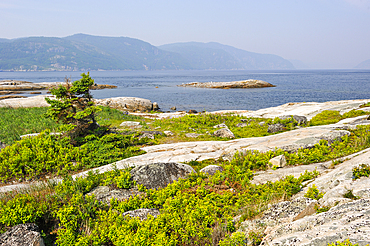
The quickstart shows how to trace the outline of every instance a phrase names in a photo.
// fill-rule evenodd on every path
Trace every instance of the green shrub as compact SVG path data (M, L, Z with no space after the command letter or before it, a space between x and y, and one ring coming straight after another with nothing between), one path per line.
M317 214L324 212L326 212L330 210L331 208L331 206L322 206L320 207L317 203L316 205L315 203L314 208Z
M352 171L353 171L353 179L357 179L361 177L369 177L370 175L370 165L366 164L361 164L357 167L354 167Z
M131 175L128 169L121 170L115 169L113 171L107 172L101 175L105 176L104 177L104 181L101 183L106 186L111 186L116 187L122 189L129 189L133 187L136 184L134 180L132 180Z
M366 107L370 107L370 102L367 102L367 103L360 105L360 108Z
M359 116L363 115L367 115L370 113L362 110L352 110L342 115L341 116L339 111L329 110L325 110L313 117L309 123L310 126L322 125L333 124L338 122L343 119L356 117Z
M55 99L46 97L45 100L50 106L44 116L49 117L58 122L69 125L71 128L67 133L71 138L71 143L74 143L75 138L82 137L87 135L98 127L95 117L96 113L101 110L99 107L95 106L89 89L94 85L94 80L90 77L89 72L87 74L83 73L81 74L82 78L72 83L66 76L65 80L65 84L58 87L50 89L50 91L55 97Z
M359 246L359 244L352 244L349 239L347 239L341 242L339 241L333 243L329 243L328 246ZM369 244L368 244L364 246L369 246Z
M0 180L5 181L9 181L13 179L19 179L32 178L49 174L62 175L73 171L96 167L104 165L126 158L144 153L139 147L133 146L142 143L131 135L125 136L117 134L110 134L100 137L93 135L87 136L84 141L85 143L79 147L72 146L69 142L69 138L64 138L56 135L52 135L46 130L38 136L24 139L11 146L9 146L0 152Z
M235 232L237 233L233 233L230 237L230 235L226 235L226 237L222 240L219 242L219 246L242 246L246 245L246 236L241 232Z
M304 196L304 197L313 199L317 200L321 199L324 195L325 193L320 192L317 188L315 184L314 184L310 187L309 187L305 195Z
M13 226L18 224L31 223L35 222L39 218L45 213L47 207L45 203L41 203L34 197L28 194L18 194L11 200L6 202L0 201L0 224L7 226Z
M361 110L352 110L348 112L347 112L342 115L342 118L351 118L360 116L365 115L369 115L369 112L368 112Z
M340 111L329 110L325 110L313 117L310 121L310 125L313 126L320 125L324 125L331 124L339 122L342 118L342 117L339 112Z
M347 193L344 194L343 197L346 198L354 200L361 199L359 198L361 197L357 196L354 195L352 190L348 190Z

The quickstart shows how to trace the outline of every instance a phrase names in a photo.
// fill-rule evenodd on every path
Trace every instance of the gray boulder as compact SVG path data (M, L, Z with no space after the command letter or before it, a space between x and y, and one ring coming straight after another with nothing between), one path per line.
M268 131L270 133L274 133L278 132L283 131L285 126L283 124L277 123L279 124L275 124L269 125L267 132Z
M216 137L229 138L235 138L235 135L227 128L224 128L220 129L214 132L213 135L218 136Z
M173 132L169 131L164 131L164 134L167 136L172 136L175 134Z
M154 111L158 111L160 109L158 103L157 102L153 102L152 106L152 110Z
M135 112L139 111L142 112L146 112L154 110L158 110L158 104L153 105L153 104L150 100L146 99L139 98L133 97L114 97L116 98L99 99L95 99L94 101L96 105L109 106L109 107L127 111L131 112Z
M0 141L0 150L6 147L6 145Z
M214 128L228 128L226 124L222 123L214 126L212 127Z
M158 135L163 135L163 133L159 131L142 131L142 135L139 136L139 140L143 138L155 139L155 136Z
M248 126L248 123L239 123L235 126L238 127L244 127Z
M153 189L164 188L169 184L181 178L185 177L189 174L196 171L190 166L185 164L175 163L154 163L151 164L139 166L131 170L131 175L134 181L135 180L137 184L141 184L145 186L145 187L149 189Z
M191 133L186 133L185 136L189 138L196 138L202 135L203 134Z
M121 215L125 216L129 216L133 218L136 217L140 219L142 221L147 219L149 214L156 218L160 213L158 209L151 209L141 208L143 209L139 209L131 211L126 212Z
M201 169L200 172L201 172L205 173L209 175L213 175L218 171L222 172L223 170L223 168L217 165L210 165L208 166L207 166Z
M143 195L146 193L141 192L135 187L131 189L111 189L107 186L100 186L93 189L93 190L86 194L86 196L90 196L94 195L97 200L105 203L110 204L110 200L113 198L117 199L118 201L122 201L138 195Z
M140 122L130 121L125 121L121 123L120 126L123 127L135 127L140 125Z
M271 166L272 167L276 166L277 167L281 167L279 168L285 167L287 163L286 160L285 156L284 155L280 155L278 156L277 156L269 160L269 162Z
M306 124L307 122L307 118L305 116L291 115L282 115L284 116L279 116L279 118L283 120L292 118L293 116L293 119L297 121L299 125L302 124Z
M37 225L32 223L29 223L25 224L20 224L13 227L6 232L0 235L0 245L5 246L25 246L29 245L34 246L44 246L44 242L39 231L39 229Z

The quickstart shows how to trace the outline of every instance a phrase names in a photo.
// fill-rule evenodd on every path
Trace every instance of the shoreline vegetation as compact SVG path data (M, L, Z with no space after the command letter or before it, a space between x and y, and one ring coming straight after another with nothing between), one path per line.
M145 118L105 106L98 106L95 117L97 123L101 127L77 139L71 144L71 138L65 134L50 134L54 132L63 132L60 124L44 118L47 108L0 108L1 117L0 142L6 145L0 150L0 177L3 187L24 182L29 187L0 193L0 234L0 240L12 227L22 224L33 223L37 225L40 237L46 245L212 245L228 246L257 245L270 237L265 225L246 230L242 227L247 223L253 223L258 219L263 219L266 213L277 204L290 202L296 196L315 201L315 209L310 214L323 213L353 200L363 198L349 193L345 201L338 199L328 204L319 201L329 201L322 191L323 187L310 184L332 170L343 167L351 154L370 149L369 99L362 103L348 103L342 108L351 108L345 112L330 110L322 110L309 117L289 115L285 117L256 117L234 114L211 113L188 114L179 118L156 119ZM225 136L216 134L220 130L232 132L235 139L271 136L277 139L287 133L307 129L322 131L330 128L332 136L326 135L297 149L276 149L272 151L260 151L241 148L233 152L229 158L196 158L189 162L177 164L155 158L148 165L118 169L118 165L104 172L91 171L79 177L74 174L129 158L140 158L151 148L199 142L209 143L208 148L215 148L217 142L232 142L229 134ZM142 182L138 174L154 166L162 166L155 170L156 176L168 166L187 167L190 172L179 171L181 178L153 189ZM257 184L252 181L255 176L290 167L308 166L329 161L326 172L304 171L299 175L286 175L275 181L268 181ZM366 163L352 169L356 180L368 179L370 167ZM284 156L285 163L275 164L272 159ZM20 138L20 135L41 132L38 136ZM213 166L219 166L215 172L201 171ZM351 240L337 245L351 245L355 241ZM108 193L104 195L97 190L106 189ZM313 140L309 135L303 141ZM153 179L148 173L145 179Z

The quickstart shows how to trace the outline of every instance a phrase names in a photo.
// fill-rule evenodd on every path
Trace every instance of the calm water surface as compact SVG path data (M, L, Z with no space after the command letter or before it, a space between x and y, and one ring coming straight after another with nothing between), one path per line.
M168 110L171 106L176 106L178 110L185 110L194 109L200 111L204 110L211 111L227 109L255 110L279 105L290 102L307 102L311 101L318 102L355 99L370 99L370 70L315 70L243 71L237 70L215 71L93 71L89 73L97 84L109 84L118 86L118 89L110 89L93 91L94 98L123 97L136 97L145 98L158 103L161 109ZM275 85L277 87L252 89L213 89L177 87L178 84L193 82L221 82L241 80L256 79L263 80ZM79 79L81 72L0 72L0 80L7 79L23 80L33 82L54 82L63 81L66 76L71 77L73 81Z

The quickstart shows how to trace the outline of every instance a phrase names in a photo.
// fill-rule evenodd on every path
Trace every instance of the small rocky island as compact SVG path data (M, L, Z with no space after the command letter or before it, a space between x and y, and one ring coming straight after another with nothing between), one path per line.
M257 88L272 87L276 87L276 86L269 83L261 80L256 80L250 79L248 80L237 81L227 82L202 82L204 83L198 82L193 82L185 84L177 85L180 87L189 87L208 88L224 89L237 88Z
M11 95L11 96L8 94L21 94L26 93L23 91L34 91L47 90L58 87L60 85L64 85L67 83L63 82L47 82L35 83L26 81L10 80L1 80L0 83L0 95L7 95L9 96L0 97L0 101L2 99L17 98L24 98L24 96L15 96ZM117 88L117 86L111 85L98 84L94 84L91 89L93 90L106 89L110 89ZM28 94L42 94L39 92L32 92Z

